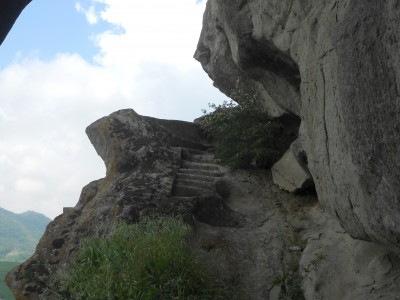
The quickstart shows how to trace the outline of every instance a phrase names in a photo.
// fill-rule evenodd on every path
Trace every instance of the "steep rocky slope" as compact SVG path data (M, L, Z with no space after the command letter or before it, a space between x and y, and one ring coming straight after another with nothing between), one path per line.
M182 148L188 147L196 150L203 150L204 146L196 141L186 139L186 137L195 136L198 128L191 123L166 121L162 122L152 118L146 118L138 115L132 110L123 110L114 113L97 121L88 127L86 131L97 152L102 158L106 166L106 177L92 182L83 188L79 201L75 207L65 208L63 213L50 223L38 245L35 254L9 276L7 280L17 299L36 299L48 289L52 275L70 261L81 242L88 236L107 234L116 220L122 220L129 223L135 222L144 216L179 210L179 203L169 200L175 176L179 169L182 152ZM173 129L176 123L182 132L176 131L174 135L168 128ZM192 201L192 206L196 205L196 201ZM193 209L189 204L187 210Z
M264 109L272 116L295 114L302 120L299 130L299 138L290 149L300 166L311 173L322 206L338 219L346 231L355 238L377 242L400 254L400 200L400 158L399 154L400 102L399 90L400 84L399 37L400 1L312 0L263 1L259 0L209 0L204 17L203 28L195 56L220 90L228 95L239 79L242 91L258 92L264 100Z
M184 122L159 121L156 119L139 116L132 110L123 110L114 113L97 121L88 127L86 131L97 152L103 160L106 166L106 177L92 182L83 188L79 201L75 207L65 208L63 213L50 223L38 245L34 255L7 277L7 282L14 293L17 299L37 299L41 295L46 298L55 296L44 294L49 292L50 278L70 261L79 245L86 237L96 235L106 235L116 220L123 220L129 223L135 222L141 217L148 215L160 213L167 213L180 204L168 200L170 196L175 176L179 169L183 147L187 147L197 150L203 150L204 146L196 141L185 139L196 135L198 128L192 124ZM176 134L172 134L168 128L174 129L177 124L180 131L176 130Z

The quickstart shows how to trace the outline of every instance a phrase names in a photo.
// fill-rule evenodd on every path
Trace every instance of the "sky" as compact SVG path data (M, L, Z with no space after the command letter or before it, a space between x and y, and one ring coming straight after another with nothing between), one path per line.
M187 0L33 0L22 13L0 48L0 207L18 213L30 210L42 213L52 218L62 213L62 208L76 206L82 187L92 181L105 176L104 164L93 148L85 134L85 128L96 120L120 109L131 108L140 114L167 119L191 120L202 115L201 109L208 109L208 103L220 103L227 98L215 88L199 63L192 58L199 38L205 1Z

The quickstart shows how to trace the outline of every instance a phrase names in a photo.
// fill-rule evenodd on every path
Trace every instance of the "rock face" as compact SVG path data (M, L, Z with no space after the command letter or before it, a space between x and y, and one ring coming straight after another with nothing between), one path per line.
M222 274L223 280L234 287L239 299L281 299L290 295L295 299L316 299L392 299L398 295L398 280L400 272L400 260L383 248L373 243L352 239L334 219L320 211L315 195L294 195L280 190L273 182L270 172L262 169L238 170L232 172L220 165L202 142L197 125L187 122L162 120L140 116L132 110L120 110L91 124L86 131L92 143L106 165L106 177L92 182L83 188L79 201L75 207L64 208L64 212L49 224L32 257L8 274L6 279L17 300L63 299L53 278L67 269L81 243L86 237L107 235L115 222L122 220L128 223L138 222L142 217L163 214L187 216L194 229L189 239L191 249L200 255L203 264L212 266L214 271ZM302 157L294 143L291 152L292 161Z
M340 299L344 300L363 299L399 299L400 260L381 246L371 242L352 239L335 219L325 213L318 207L313 207L310 212L311 226L304 231L304 236L308 241L307 246L302 254L300 264L303 271L303 291L306 299Z
M223 279L244 295L242 299L277 299L282 290L275 282L276 278L283 274L294 257L288 250L293 229L286 223L286 216L278 202L285 200L289 203L295 196L279 190L273 183L270 173L263 170L238 170L233 173L220 165L202 142L198 125L186 122L162 120L140 116L132 110L120 110L91 124L86 131L94 147L106 164L106 177L89 183L83 190L76 206L64 208L64 212L49 224L32 257L8 274L6 279L17 300L38 299L60 300L59 287L51 279L56 275L65 271L83 240L88 237L107 235L115 222L122 220L128 223L138 222L142 217L164 214L187 216L194 229L190 239L190 245L193 251L200 254L203 262L222 272Z
M285 292L284 286L290 284L284 279L280 287L275 283L280 275L301 272L304 296L309 299L398 299L400 261L393 253L400 255L400 158L399 154L400 114L400 74L399 41L400 1L312 0L209 0L204 17L204 26L195 56L220 90L229 95L236 84L246 93L258 93L264 102L262 107L270 116L300 119L298 139L293 142L284 156L273 168L275 183L280 175L282 184L293 190L309 185L312 177L321 203L333 218L320 211L318 205L308 211L299 208L304 199L281 191L272 184L271 177L246 171L222 175L221 169L202 143L197 126L188 122L161 120L140 116L132 110L119 111L97 121L87 128L89 138L106 165L106 177L92 182L83 188L79 201L75 207L68 208L48 226L33 256L7 276L7 282L18 299L60 299L52 290L50 278L68 265L82 240L90 236L106 235L116 221L136 222L142 217L157 214L190 214L195 217L195 240L205 252L226 254L227 273L237 270L243 271L240 284L246 288L246 299L280 299ZM1 42L21 10L29 1L0 1Z
M18 17L22 11L32 0L0 0L0 46L10 30Z
M188 122L160 120L141 116L130 110L121 110L99 120L88 127L86 131L97 152L102 158L106 166L106 177L92 182L83 188L79 201L75 207L64 208L64 212L49 224L32 257L8 275L7 282L17 299L57 299L56 295L51 293L49 288L50 278L69 263L81 242L87 237L106 235L118 219L130 223L135 222L145 216L170 213L192 213L206 197L193 198L182 205L176 198L172 202L174 180L180 168L184 149L201 152L206 147L198 141L198 126Z
M204 17L203 28L195 56L220 90L228 95L238 79L245 92L258 92L264 101L264 109L272 116L294 114L302 118L297 146L301 152L314 181L319 198L324 207L339 220L344 229L354 238L377 242L400 254L400 180L400 76L399 41L400 1L365 1L347 0L343 1L257 0L209 0Z

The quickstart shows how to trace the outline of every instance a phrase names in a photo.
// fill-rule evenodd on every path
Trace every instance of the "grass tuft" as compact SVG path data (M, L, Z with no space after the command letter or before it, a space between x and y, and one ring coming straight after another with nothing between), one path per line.
M70 267L68 273L57 276L61 287L59 293L70 299L221 299L228 299L227 290L220 284L217 277L198 261L188 248L185 238L191 229L179 219L168 217L164 217L156 219L147 219L134 225L118 224L108 238L92 238L84 242L76 257L76 261Z

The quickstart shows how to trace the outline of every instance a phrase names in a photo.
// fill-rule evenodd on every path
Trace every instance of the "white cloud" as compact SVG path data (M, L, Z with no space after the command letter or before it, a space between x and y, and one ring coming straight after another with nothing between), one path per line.
M34 174L36 171L40 166L40 164L39 160L32 156L25 156L19 166L19 172L22 174Z
M18 179L16 183L15 184L15 189L17 193L24 193L34 194L41 193L45 191L45 184L42 182L34 179L28 178L21 178L23 179Z
M89 6L89 8L85 9L80 3L76 3L75 5L75 9L79 12L84 14L88 23L92 25L97 24L99 19L98 16L95 11L95 6L93 5Z
M99 49L95 63L88 62L77 53L60 53L50 60L43 61L33 57L19 57L11 64L0 71L0 177L0 207L19 212L35 210L52 217L62 212L62 206L74 206L78 200L82 187L91 181L104 176L105 168L84 133L85 127L97 119L123 108L132 108L141 114L170 119L192 120L201 114L201 108L207 108L207 102L220 102L225 98L213 87L211 82L200 66L192 57L200 34L204 4L196 4L196 0L155 0L137 1L115 0L91 0L85 3L81 1L75 6L78 11L84 14L89 24L94 24L101 19L113 25L116 30L103 32L95 38Z
M1 155L0 158L0 166L3 167L8 166L6 165L11 166L13 165L13 164L11 160L6 156L5 155Z
M98 43L101 49L101 54L97 60L106 66L115 67L137 71L134 67L138 67L139 62L148 61L174 65L178 68L187 67L199 67L192 57L197 44L202 22L201 22L205 4L196 4L195 1L183 0L166 1L162 0L131 1L119 0L102 0L106 5L101 15L102 20L119 26L125 30L120 35L109 31L98 36Z

